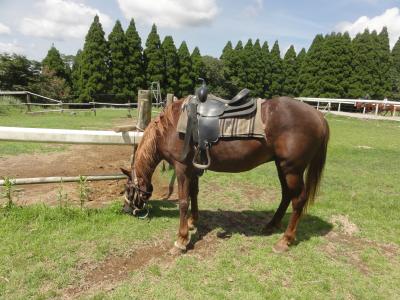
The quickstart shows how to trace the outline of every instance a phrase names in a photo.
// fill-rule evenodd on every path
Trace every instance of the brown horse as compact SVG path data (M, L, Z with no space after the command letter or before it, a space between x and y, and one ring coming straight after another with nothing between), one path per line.
M286 230L283 236L274 247L274 251L281 252L287 250L289 246L295 239L297 226L301 215L309 203L313 201L319 185L325 163L329 133L329 126L322 114L310 106L286 97L270 99L262 104L262 119L265 126L266 139L245 138L231 139L221 139L210 150L212 160L210 170L220 172L241 172L250 170L266 162L275 161L282 190L282 199L278 209L264 229L267 234L280 227L281 221L291 201L293 212ZM199 188L199 181L198 172L192 164L194 152L194 146L185 160L181 160L181 155L185 139L177 132L177 125L183 100L172 103L166 107L165 111L152 121L146 129L136 152L134 163L131 171L122 170L129 177L125 190L125 199L124 212L131 213L135 210L142 209L151 196L153 188L151 182L152 175L159 162L164 159L175 167L178 183L180 222L177 240L171 252L184 252L190 240L189 230L195 227L199 217L197 199ZM189 199L191 204L191 216L188 215Z

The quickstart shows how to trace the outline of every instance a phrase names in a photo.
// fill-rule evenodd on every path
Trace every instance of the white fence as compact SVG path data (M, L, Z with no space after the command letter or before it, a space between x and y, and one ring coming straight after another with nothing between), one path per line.
M400 111L400 102L394 101L373 100L355 99L345 99L323 98L315 98L301 97L297 97L294 99L304 102L310 102L316 104L317 109L322 109L330 111L332 108L332 104L338 104L337 111L341 112L342 104L351 104L355 107L358 103L361 104L365 104L360 108L362 108L364 115L367 111L366 104L372 104L376 116L381 108L389 109L389 106L393 106L392 111L392 116L395 116L396 111Z
M120 145L127 144L134 145L139 143L144 132L121 132L89 130L78 130L56 129L32 128L10 127L0 127L0 140L7 141L33 142L52 143L79 144L97 144Z

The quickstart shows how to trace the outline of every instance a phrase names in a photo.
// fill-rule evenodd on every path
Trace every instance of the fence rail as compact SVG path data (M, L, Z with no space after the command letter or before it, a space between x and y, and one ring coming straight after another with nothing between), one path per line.
M118 145L129 144L133 145L139 143L143 135L143 132L122 132L118 133L111 131L85 130L50 129L42 128L32 128L10 127L0 127L0 140L7 141L33 142L52 143L77 144L101 144Z
M384 108L388 110L389 106L393 106L392 111L392 116L395 117L396 111L400 111L400 102L396 101L373 100L355 99L347 99L325 98L317 98L299 97L294 98L299 101L316 103L317 110L321 108L321 105L326 110L330 111L332 108L332 104L338 104L337 111L340 112L342 107L340 106L343 104L350 104L356 106L357 104L372 104L375 111L375 115L378 115L380 109ZM362 107L364 115L367 111L366 107L365 105ZM325 104L325 106L322 105Z

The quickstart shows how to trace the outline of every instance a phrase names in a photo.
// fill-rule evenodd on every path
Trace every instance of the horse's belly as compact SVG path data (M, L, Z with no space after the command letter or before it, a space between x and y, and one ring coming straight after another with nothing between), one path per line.
M234 140L220 139L218 143L212 146L211 151L211 165L209 169L213 171L224 172L241 172L250 170L273 159L273 151L268 146L264 139L236 139Z

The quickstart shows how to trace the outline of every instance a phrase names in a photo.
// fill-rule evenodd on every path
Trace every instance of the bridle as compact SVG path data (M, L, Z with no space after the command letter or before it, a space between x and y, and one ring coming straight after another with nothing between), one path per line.
M139 199L140 195L144 195L149 197L153 194L150 192L144 190L139 187L135 171L133 171L133 185L132 185L135 192L134 194L134 198L131 202L128 198L125 192L124 198L126 203L131 207L133 203L133 209L132 214L140 219L144 219L148 217L149 213L149 210L147 206L147 201L142 200L144 203L142 208L140 208L136 207L135 202ZM145 211L144 215L139 214L142 212Z

